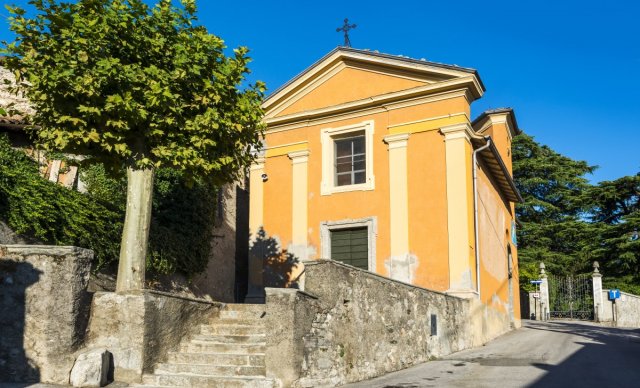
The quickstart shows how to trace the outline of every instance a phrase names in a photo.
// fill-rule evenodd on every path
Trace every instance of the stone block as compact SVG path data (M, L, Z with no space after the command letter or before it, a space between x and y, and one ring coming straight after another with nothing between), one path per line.
M167 359L169 351L177 349L182 338L187 335L195 334L203 323L207 322L220 308L221 304L205 300L182 297L150 290L143 290L134 292L122 293L99 292L94 294L87 346L91 348L105 348L113 354L115 381L127 383L140 383L143 373L152 372L154 365Z
M108 375L110 364L110 353L105 349L96 349L79 354L71 371L70 382L74 387L104 387L108 382Z
M75 353L83 342L89 314L90 298L87 289L93 252L89 250L73 247L18 245L0 245L0 326L2 330L0 337L0 383L21 382L39 382L57 384L68 384L69 374L75 359Z

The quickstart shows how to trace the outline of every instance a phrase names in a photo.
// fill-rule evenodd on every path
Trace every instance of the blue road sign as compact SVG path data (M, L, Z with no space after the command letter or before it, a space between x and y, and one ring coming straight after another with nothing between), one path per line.
M530 283L533 284L541 284L542 282L542 280L531 280Z
M621 293L619 289L611 289L613 290L609 290L609 299L612 300L618 299L621 297Z

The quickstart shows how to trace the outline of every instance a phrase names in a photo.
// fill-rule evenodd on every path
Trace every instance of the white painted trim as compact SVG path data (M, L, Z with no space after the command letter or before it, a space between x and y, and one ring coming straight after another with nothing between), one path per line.
M373 216L359 219L348 219L336 221L325 221L320 223L321 247L322 259L332 260L331 255L331 249L330 232L333 230L348 229L352 228L367 227L368 241L368 271L372 272L376 272L376 251L377 229L377 217Z
M307 149L303 151L298 151L287 154L290 159L291 159L292 163L292 164L307 163L308 161L308 157L310 153Z
M507 135L509 140L511 141L515 132L511 124L511 120L509 120L511 113L507 112L502 113L489 113L483 122L482 126L475 133L481 133L485 132L488 128L497 124L504 124L507 128Z
M422 77L416 76L416 72L412 70L404 70L394 69L393 71L382 71L380 66L374 65L354 65L354 61L345 61L346 68L358 70L372 73L390 77L397 78L419 82L427 84L433 84L439 82L441 82L443 77L433 77L426 76ZM384 68L386 70L389 68Z
M259 170L263 170L264 168L265 158L263 157L259 157L251 164L250 169L250 171Z
M463 138L469 143L472 138L477 139L481 139L482 137L475 134L472 127L471 127L470 123L461 123L445 126L440 128L440 132L445 136L445 141Z
M475 77L463 77L432 84L426 85L395 92L379 95L372 96L367 98L327 107L294 113L282 116L274 117L270 114L265 115L264 121L269 125L314 118L318 116L323 116L375 106L394 103L400 100L403 104L408 99L432 95L439 92L456 91L466 91L466 89L473 88L477 94L477 98L481 97L481 92L482 88Z
M265 119L264 121L268 124L269 128L265 133L268 134L282 132L317 125L329 124L333 122L373 115L378 113L382 113L393 110L428 103L447 100L454 98L465 96L466 92L459 90L454 91L439 93L435 95L430 95L384 105L364 108L359 110L347 112L338 112L334 114L328 114L321 117L299 120L293 123L289 122L282 124L277 123L276 120Z
M321 130L322 162L322 170L321 195L329 195L343 192L375 190L375 177L373 171L373 144L374 124L374 120L368 120L361 123L334 128L326 128ZM359 132L364 130L365 136L366 160L366 179L365 183L345 186L335 186L334 161L334 141L335 137L347 134L353 132Z
M406 148L408 143L409 135L408 133L403 133L399 134L389 135L383 138L384 142L388 145L388 149Z
M264 148L265 151L273 150L285 147L293 146L302 144L306 144L309 142L307 141L297 141L299 142L295 142L278 145Z
M387 126L388 129L415 124L423 123L437 120L451 118L451 117L464 116L469 122L469 118L465 112L457 112L459 113L455 113L444 115L430 117L426 119L417 120L399 123Z
M292 175L292 193L291 212L292 216L291 233L291 244L288 248L294 255L303 260L308 259L308 175L308 163L309 150L288 153L288 157L291 159L292 167L291 173Z
M390 230L389 236L390 246L390 252L392 257L407 256L409 249L409 217L408 194L408 172L407 147L409 136L408 132L386 136L384 140L388 147L389 173L389 206L390 216L389 220ZM394 275L392 272L392 264L390 267L390 275ZM407 282L410 282L411 276L407 276Z

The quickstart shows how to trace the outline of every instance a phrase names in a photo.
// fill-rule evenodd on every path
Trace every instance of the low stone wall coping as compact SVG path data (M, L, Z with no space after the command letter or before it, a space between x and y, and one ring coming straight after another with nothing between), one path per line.
M90 250L73 246L62 246L40 245L0 245L0 257L10 254L29 255L65 256L72 255L86 257L92 257L94 253Z
M326 264L330 264L343 267L347 269L357 271L369 276L373 277L384 282L392 284L397 284L405 286L422 291L426 292L439 294L444 296L462 300L466 300L467 299L452 295L443 292L429 289L414 285L404 282L386 277L373 272L352 266L338 261L327 259L314 259L301 262L306 266L310 266Z
M266 287L265 290L266 291L271 294L275 294L282 293L280 294L290 293L294 293L316 300L318 299L318 297L305 291L293 288L284 288Z
M207 304L220 307L224 306L226 304L219 302L201 298L196 298L187 296L179 295L168 292L161 291L149 289L145 289L140 291L144 293L148 293L166 297L168 297L188 301L199 303Z

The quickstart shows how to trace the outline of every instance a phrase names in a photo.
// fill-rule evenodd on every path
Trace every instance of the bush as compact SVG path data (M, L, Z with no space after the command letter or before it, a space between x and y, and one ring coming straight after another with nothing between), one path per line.
M87 189L87 195L71 190L42 178L39 174L37 163L20 150L12 149L6 137L0 135L0 217L17 233L35 237L46 243L56 245L75 245L91 249L95 252L96 268L100 269L118 261L126 200L126 179L109 177L102 165L98 164L83 168L82 179ZM190 182L181 172L170 169L158 169L156 173L147 267L151 272L170 274L178 271L189 276L205 270L211 254L211 238L216 205L216 187L207 181Z
M39 173L37 163L20 150L13 149L6 136L0 136L0 216L16 233L34 237L46 243L56 245L74 245L92 249L95 253L96 261L99 267L117 258L119 253L119 242L123 221L123 213L112 207L93 201L90 197L43 179Z

